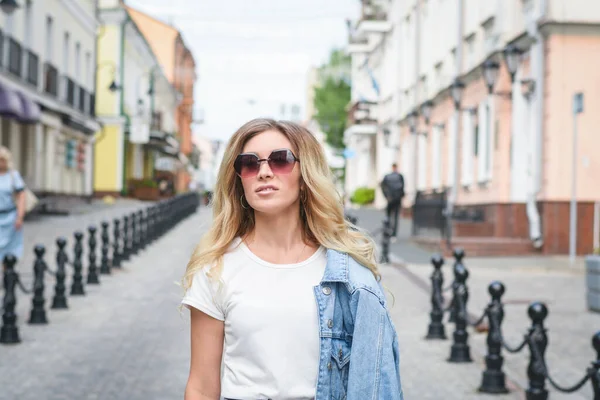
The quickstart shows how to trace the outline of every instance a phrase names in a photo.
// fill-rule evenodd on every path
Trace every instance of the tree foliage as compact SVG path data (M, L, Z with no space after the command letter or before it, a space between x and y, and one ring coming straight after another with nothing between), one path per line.
M315 89L314 98L314 105L316 112L314 117L325 134L327 142L332 146L339 149L344 149L343 135L346 127L346 122L347 116L346 107L350 101L351 94L350 77L350 57L341 50L336 49L331 52L329 62L319 67L319 83Z

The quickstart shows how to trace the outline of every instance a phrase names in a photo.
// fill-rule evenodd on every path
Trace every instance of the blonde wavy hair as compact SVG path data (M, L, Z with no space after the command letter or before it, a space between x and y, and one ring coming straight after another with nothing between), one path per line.
M182 286L186 290L190 287L194 274L204 268L209 268L208 274L211 279L219 279L222 269L224 256L235 237L244 237L253 231L255 222L253 208L243 208L240 199L244 193L242 184L234 169L234 162L248 140L268 130L275 130L284 135L292 144L294 153L299 159L301 178L306 194L302 199L300 212L303 238L330 249L345 253L372 271L376 278L380 279L375 258L375 246L373 240L367 235L363 233L345 219L342 201L336 190L322 147L310 131L295 123L262 118L252 120L243 125L232 137L228 143L220 167L213 196L213 222L208 232L203 236L191 257L182 281Z

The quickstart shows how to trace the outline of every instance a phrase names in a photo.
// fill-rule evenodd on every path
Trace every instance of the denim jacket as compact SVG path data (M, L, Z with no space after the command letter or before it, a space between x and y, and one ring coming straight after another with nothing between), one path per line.
M399 366L399 349L396 331L389 315L385 297L381 286L370 270L366 268L344 253L328 249L326 269L320 285L313 287L318 307L320 332L320 356L318 377L315 400L403 400Z

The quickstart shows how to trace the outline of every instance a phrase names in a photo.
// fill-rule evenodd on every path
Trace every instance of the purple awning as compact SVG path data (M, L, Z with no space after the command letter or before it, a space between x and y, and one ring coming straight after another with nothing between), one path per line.
M39 105L33 101L26 95L20 92L16 92L21 101L23 113L16 119L21 123L26 124L33 124L39 122L41 115L41 110Z
M23 115L23 104L21 99L17 92L11 90L4 86L0 84L0 116L8 118L21 118Z

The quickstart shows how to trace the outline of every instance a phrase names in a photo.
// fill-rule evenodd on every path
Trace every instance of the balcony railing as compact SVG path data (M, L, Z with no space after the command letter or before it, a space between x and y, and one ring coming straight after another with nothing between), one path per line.
M66 92L65 97L67 105L68 104L74 108L76 107L75 98L75 90L76 86L74 81L66 76L65 81L65 86Z
M8 39L9 52L8 67L9 72L19 77L23 76L22 75L22 62L23 58L21 45L17 41L10 36Z
M49 94L53 96L58 96L58 71L53 65L49 63L44 63L44 91Z
M37 55L31 51L27 51L27 56L28 60L27 65L28 65L27 70L27 82L37 87L39 80L38 75L39 77L39 59Z

